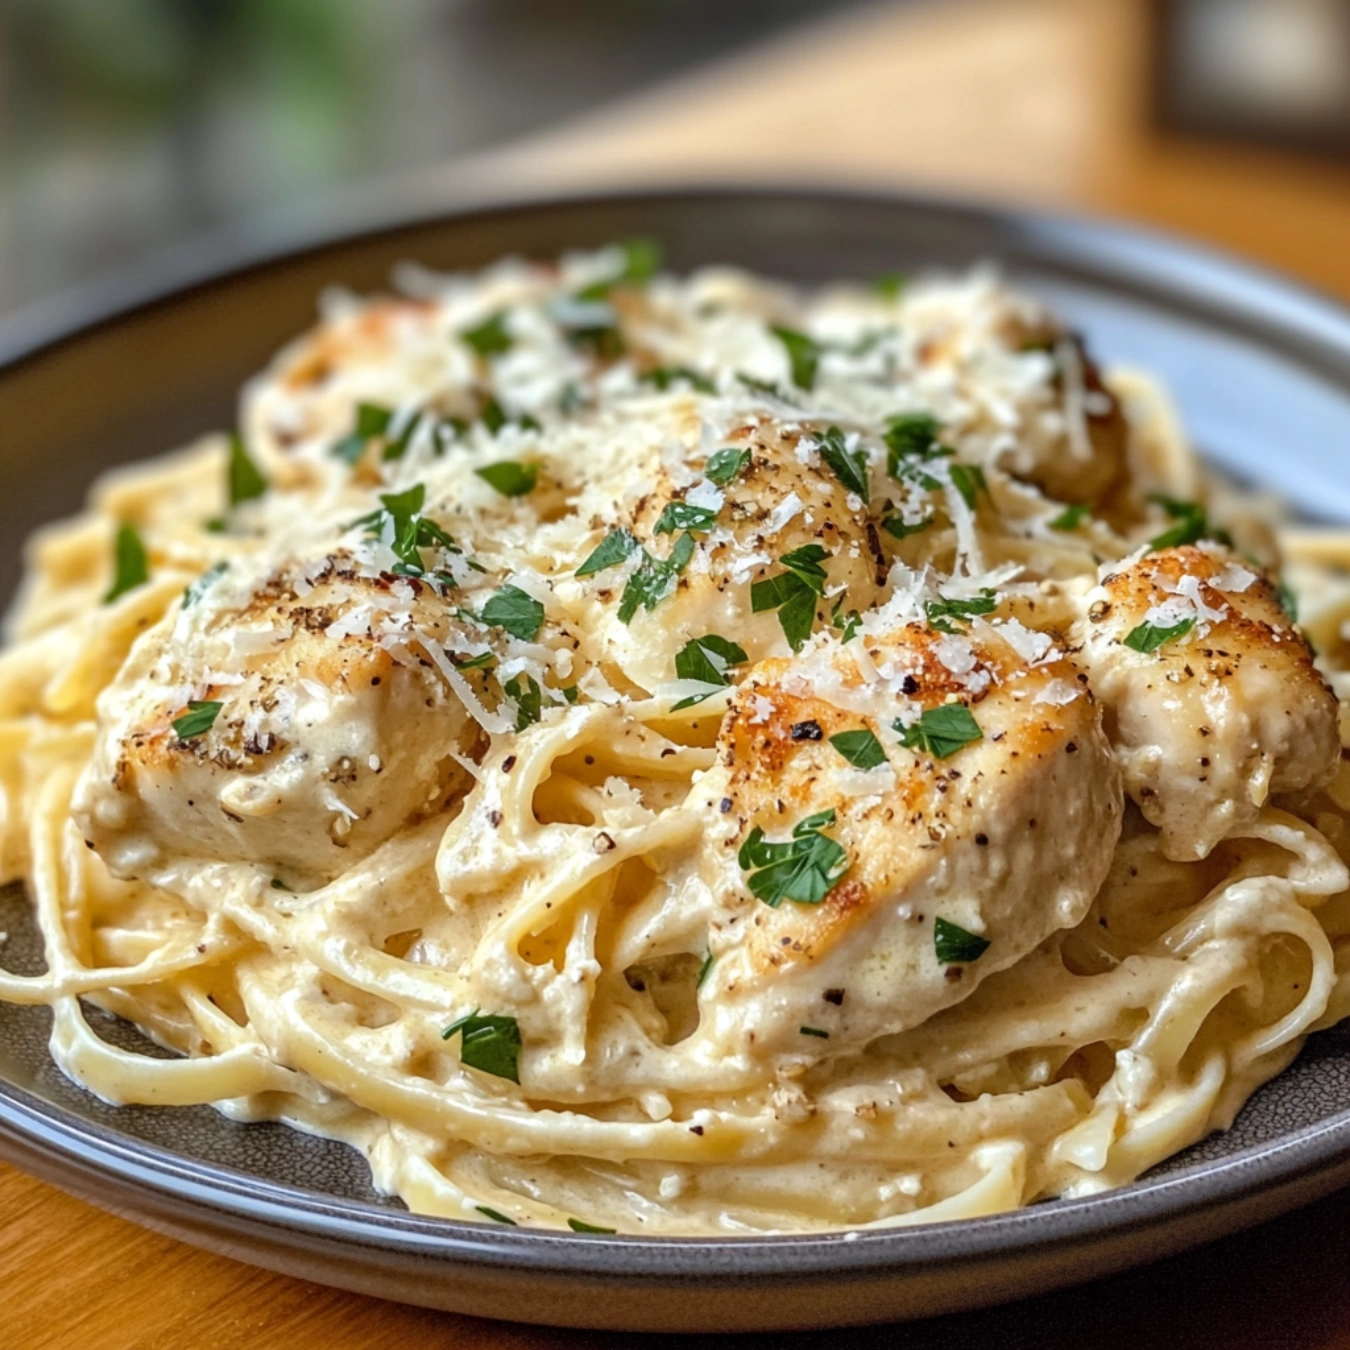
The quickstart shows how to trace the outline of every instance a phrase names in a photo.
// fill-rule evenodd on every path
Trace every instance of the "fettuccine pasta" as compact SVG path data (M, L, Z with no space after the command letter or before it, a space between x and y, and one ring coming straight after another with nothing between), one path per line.
M650 246L634 242L541 265L512 259L470 276L403 269L391 297L326 296L322 317L244 390L238 431L104 476L81 515L36 534L0 664L0 864L28 888L46 946L42 975L0 974L0 998L53 1009L52 1058L67 1075L110 1103L211 1104L235 1120L279 1120L362 1150L378 1187L427 1215L593 1232L728 1236L876 1228L974 1216L1119 1186L1218 1128L1318 1030L1350 1013L1350 775L1342 761L1350 535L1282 527L1270 504L1215 480L1193 456L1163 390L1145 373L1100 371L1078 337L991 271L803 293L729 269L663 275ZM126 1018L175 1057L115 1049L91 1029L90 1004Z

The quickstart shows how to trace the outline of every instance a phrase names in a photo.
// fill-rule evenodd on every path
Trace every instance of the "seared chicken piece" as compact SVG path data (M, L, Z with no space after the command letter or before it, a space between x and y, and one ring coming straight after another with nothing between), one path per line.
M665 467L657 468L654 487L635 504L631 532L655 557L667 558L682 534L680 529L656 535L656 527L669 507L685 504L715 510L714 524L698 534L694 553L670 590L651 611L639 607L627 626L616 618L627 578L616 570L600 573L595 582L609 584L600 597L612 615L606 638L625 676L649 691L675 678L675 654L692 638L714 633L734 639L753 661L789 651L777 612L752 610L752 584L785 572L782 556L812 545L824 550L825 593L816 605L816 627L827 624L835 597L846 595L846 608L867 609L885 582L885 566L876 530L860 497L850 492L819 458L812 435L766 422L743 425L724 438L725 447L750 451L748 465L721 489L704 478L678 488Z
M718 740L718 762L695 787L691 800L709 815L704 871L718 900L708 940L715 961L701 991L702 1027L711 1051L812 1057L914 1026L966 996L985 976L1009 966L1053 932L1079 923L1106 874L1121 825L1123 795L1095 703L1074 664L1051 650L1031 665L990 625L979 624L967 639L911 624L879 641L865 637L821 648L802 670L783 660L764 661L738 688ZM742 853L756 827L771 840L787 840L794 827L825 810L835 814L822 833L842 846L847 867L818 902L755 897ZM831 738L869 730L886 758L876 768L855 767ZM896 718L934 736L905 749Z
M1331 778L1340 753L1336 699L1315 665L1308 645L1280 605L1269 582L1217 544L1155 551L1110 576L1087 596L1080 658L1104 707L1105 722L1128 793L1161 834L1163 853L1176 861L1205 857L1226 835L1252 821L1269 797L1321 786Z
M126 665L98 699L99 731L94 756L77 789L73 812L85 835L116 875L153 879L163 868L206 860L258 864L299 885L336 876L416 817L464 793L468 776L453 756L473 753L478 731L437 667L450 659L438 648L434 663L427 650L450 637L448 607L426 582L360 568L349 554L338 553L307 566L292 563L258 584L226 573L136 641ZM193 703L220 704L213 719L209 706L184 726Z

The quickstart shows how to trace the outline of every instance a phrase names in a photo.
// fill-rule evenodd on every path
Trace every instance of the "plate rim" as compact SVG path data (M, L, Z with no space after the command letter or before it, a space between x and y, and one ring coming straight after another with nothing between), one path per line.
M221 1214L237 1224L394 1255L446 1258L471 1265L586 1278L728 1285L848 1273L878 1279L954 1262L976 1263L1084 1239L1103 1239L1126 1229L1151 1231L1188 1214L1255 1206L1264 1194L1275 1203L1226 1227L1227 1232L1330 1189L1350 1173L1350 1109L1264 1143L1111 1191L987 1216L879 1230L712 1238L630 1234L582 1235L416 1215L289 1185L159 1147L47 1100L0 1076L0 1153L36 1155L49 1175L64 1168L150 1189L163 1201ZM944 195L793 182L738 184L695 182L543 193L472 189L449 201L407 193L394 205L348 212L321 224L318 208L298 226L221 231L0 317L0 379L67 343L237 279L389 236L477 218L695 200L861 205L953 218L992 227L1036 252L1056 248L1054 271L1116 286L1245 327L1301 364L1322 367L1350 389L1350 305L1270 269L1166 232L1077 214L1037 211Z

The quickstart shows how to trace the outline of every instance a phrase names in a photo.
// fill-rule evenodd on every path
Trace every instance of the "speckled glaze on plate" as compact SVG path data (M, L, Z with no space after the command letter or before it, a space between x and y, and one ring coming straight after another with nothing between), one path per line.
M294 251L221 240L196 258L168 257L149 270L0 323L0 400L7 437L0 519L0 595L10 596L19 574L18 545L37 523L77 508L88 483L103 466L156 453L232 420L238 387L281 343L310 323L316 294L330 283L375 290L405 258L442 268L477 266L509 251L541 256L639 233L662 238L672 267L730 261L806 282L997 259L1016 283L1043 297L1083 331L1105 364L1145 364L1166 379L1201 450L1241 479L1275 487L1310 518L1350 521L1350 480L1339 460L1350 439L1350 313L1285 281L1170 239L1102 225L923 200L794 190L716 188L430 210L414 202L348 236ZM110 1108L69 1083L50 1065L47 1010L0 1005L0 1154L92 1203L236 1258L334 1285L422 1305L538 1323L638 1330L762 1330L881 1321L980 1306L1076 1282L1160 1257L1271 1217L1350 1181L1350 1035L1337 1030L1315 1037L1289 1071L1255 1095L1229 1133L1212 1137L1116 1193L970 1221L874 1233L713 1241L556 1234L420 1218L372 1190L364 1162L351 1150L273 1125L235 1125L209 1109ZM16 972L41 970L41 949L20 888L0 890L0 962ZM110 1041L147 1047L132 1028L102 1016L95 1023Z

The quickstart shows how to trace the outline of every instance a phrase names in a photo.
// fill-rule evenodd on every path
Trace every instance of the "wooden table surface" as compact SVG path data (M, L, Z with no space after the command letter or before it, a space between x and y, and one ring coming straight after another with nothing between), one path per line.
M1350 298L1350 172L1258 151L1168 140L1149 131L1144 111L1142 0L967 0L963 3L858 9L469 166L447 166L443 174L554 186L692 177L824 181L921 188L1136 219L1209 239ZM123 1347L324 1347L551 1347L625 1344L631 1338L513 1326L406 1308L289 1279L190 1248L94 1210L0 1164L0 1350L119 1350ZM761 1338L774 1346L1056 1347L1127 1347L1131 1350L1268 1347L1350 1350L1350 1191L1307 1210L1161 1265L1005 1308L890 1329Z

